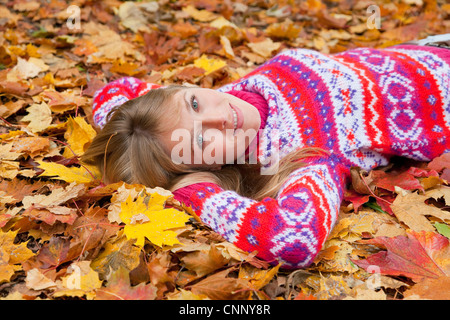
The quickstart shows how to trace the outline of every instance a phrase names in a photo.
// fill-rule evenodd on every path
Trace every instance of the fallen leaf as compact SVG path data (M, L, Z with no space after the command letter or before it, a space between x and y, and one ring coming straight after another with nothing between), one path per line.
M222 255L221 251L217 249L214 244L209 247L209 250L200 250L191 252L181 258L181 260L187 269L195 271L199 278L211 273L224 266L229 262L229 257L228 259Z
M209 11L205 10L199 10L194 7L195 6L189 5L185 7L181 10L189 15L194 19L201 22L209 22L219 17L215 14Z
M77 117L73 118L69 118L67 121L67 129L65 133L65 137L70 147L66 147L63 154L64 157L69 158L75 156L81 156L86 150L88 146L96 135L97 134L93 127L89 124L81 117Z
M56 287L56 283L52 280L46 277L39 269L35 268L34 269L28 270L27 273L25 281L26 286L30 289L38 291L51 288Z
M415 231L433 231L435 230L428 218L425 216L433 216L443 221L450 220L450 213L435 207L431 205L427 205L424 201L430 198L424 195L420 195L414 192L406 195L399 194L391 206L391 208L397 218L404 223L410 228Z
M135 286L130 285L129 275L129 271L121 266L118 270L112 272L112 273L109 277L107 286L103 288L97 288L95 291L96 295L95 299L98 300L154 300L156 297L156 288L151 284L141 283Z
M33 57L31 57L27 60L17 57L17 65L8 73L7 77L7 81L19 81L25 79L33 78L37 76L41 72L47 71L49 68L49 66L45 64L43 60Z
M202 55L202 56L194 61L194 65L199 68L201 68L205 70L205 75L211 74L211 73L224 67L227 65L225 61L217 59L213 59L209 58L205 55Z
M24 262L35 255L33 252L26 247L26 241L15 245L14 241L18 232L19 231L12 231L4 232L0 230L0 283L5 282L9 282L11 278L15 272L22 269L21 265L16 265Z
M81 184L84 183L90 183L101 174L97 170L96 172L92 166L87 170L86 166L80 167L67 167L63 165L57 163L51 162L37 161L39 168L45 171L39 175L42 176L53 177L53 179L63 180L69 183L73 183L73 182ZM94 173L94 177L90 176Z
M132 245L134 241L128 240L124 237L120 237L112 242L107 242L104 247L104 250L92 261L91 266L95 270L101 275L105 276L111 271L119 270L121 268L130 271L137 267L139 263L139 259L140 249L137 247Z
M272 53L280 48L281 44L281 43L277 42L273 42L271 38L267 38L264 40L259 42L249 43L248 45L252 50L254 52L260 55L265 58L272 56Z
M120 5L117 13L120 18L121 24L125 27L133 31L133 32L144 31L149 32L150 30L148 26L148 22L140 8L139 4L130 1L126 1Z
M165 209L164 204L167 197L162 196L157 193L152 193L148 202L148 205L144 202L145 196L138 196L135 202L130 196L121 206L120 219L125 223L124 232L128 239L136 239L136 245L142 247L146 238L159 247L163 245L172 245L179 243L176 232L170 229L183 227L190 217L182 212L175 209ZM143 214L148 217L149 221L147 222L131 224L133 216Z
M49 127L52 122L52 115L51 110L45 102L41 102L40 104L35 103L26 109L28 114L20 120L23 122L29 122L27 127L34 133L40 132L44 130Z
M52 295L55 297L69 296L72 297L81 297L86 296L87 299L90 300L94 299L96 295L95 290L102 286L102 282L99 278L97 272L90 268L90 261L80 261L78 262L73 262L67 270L69 274L61 278L57 283L57 289Z
M221 271L214 274L189 287L194 294L200 295L204 295L208 297L213 300L244 300L250 297L251 292L247 285L247 281L243 279L226 277L231 272L230 268L225 270Z
M420 282L427 278L434 279L444 279L450 275L450 261L448 257L450 253L449 239L434 232L422 231L421 232L409 231L406 236L399 236L391 238L384 237L380 237L365 241L366 243L382 247L386 249L370 256L366 259L360 260L353 260L354 263L365 269L371 266L377 266L381 274L397 276L402 275L410 278L416 282Z

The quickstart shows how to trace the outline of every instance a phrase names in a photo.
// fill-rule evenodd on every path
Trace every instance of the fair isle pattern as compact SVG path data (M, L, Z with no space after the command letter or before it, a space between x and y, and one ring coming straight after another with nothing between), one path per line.
M148 92L152 89L159 88L161 85L147 83L133 77L124 77L111 82L99 90L94 94L92 111L94 123L101 128L106 124L108 113L116 107L121 105L129 100L140 96Z
M202 215L202 221L209 225L211 228L225 237L231 242L235 242L237 239L239 227L241 224L248 207L255 201L247 198L237 199L232 191L225 191L218 194L214 197L207 198L203 206L204 215ZM216 212L218 210L222 213L219 217L209 214ZM216 191L210 187L205 187L206 192ZM202 190L197 195L202 198Z
M425 48L414 46L398 46L391 49L357 49L334 55L326 55L310 50L303 49L289 50L281 53L237 82L221 87L219 91L241 90L259 93L267 100L269 113L266 125L260 137L259 159L264 160L277 151L272 148L274 137L279 137L279 158L298 147L315 146L331 151L331 156L308 159L309 166L297 170L290 175L275 199L267 198L260 201L251 201L231 191L225 191L213 184L204 184L190 196L190 203L202 219L239 247L250 252L257 249L259 257L274 263L281 262L284 268L297 268L309 265L320 250L336 221L351 166L358 166L367 170L388 163L390 156L398 155L420 160L429 160L450 149L450 143L446 137L450 134L449 110L450 50L442 49L432 52ZM237 203L245 204L246 208L241 207L229 223L223 212L230 216L229 209L235 208ZM224 208L224 202L234 204L229 208Z

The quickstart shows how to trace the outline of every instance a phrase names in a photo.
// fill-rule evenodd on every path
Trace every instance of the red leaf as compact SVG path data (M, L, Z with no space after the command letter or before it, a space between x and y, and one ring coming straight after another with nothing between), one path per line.
M377 204L381 207L381 209L393 216L394 214L390 206L393 202L397 196L385 195L381 197L377 197L376 200ZM383 199L387 201L385 201L381 200Z
M382 251L372 255L365 259L352 262L368 271L374 271L374 266L378 267L381 274L392 275L396 276L401 275L408 277L416 282L425 278L435 278L444 277L450 275L450 263L448 259L450 252L449 240L445 237L433 232L420 231L420 232L408 231L407 236L399 236L390 238L386 237L380 237L368 240L363 242L385 248L388 251Z
M446 168L450 168L450 153L445 153L440 156L435 158L430 162L428 164L428 168L440 172L442 169Z
M420 183L414 176L407 172L399 173L401 174L395 173L388 173L381 171L371 171L377 174L373 176L373 184L379 188L382 188L394 192L395 190L395 186L400 187L406 190L424 190L422 185Z
M354 212L357 212L360 207L364 204L369 201L370 195L362 195L353 190L346 190L344 196L344 200L352 203L354 208Z
M407 171L407 172L415 177L427 177L434 176L439 177L439 175L437 171L435 170L431 170L423 169L415 167L410 167Z

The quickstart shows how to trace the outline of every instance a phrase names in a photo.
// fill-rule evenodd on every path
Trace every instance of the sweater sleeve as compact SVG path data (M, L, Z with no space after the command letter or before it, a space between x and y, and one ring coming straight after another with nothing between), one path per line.
M308 165L292 172L275 198L266 198L261 201L257 201L240 196L234 191L224 190L216 184L210 183L197 184L189 197L190 204L202 221L238 247L249 252L258 251L258 257L275 264L281 262L284 268L299 268L308 266L320 250L336 221L343 196L346 172L332 159L315 159L308 160Z
M109 83L97 91L95 93L93 97L93 106L92 108L94 123L101 128L107 123L109 112L127 101L138 97L146 93L152 89L160 88L159 84L148 83L133 77L123 77Z

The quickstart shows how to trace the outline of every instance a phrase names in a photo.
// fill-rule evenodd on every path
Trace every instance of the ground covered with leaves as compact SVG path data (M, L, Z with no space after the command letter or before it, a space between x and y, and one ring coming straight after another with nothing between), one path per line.
M92 121L91 106L93 93L106 83L123 76L132 76L154 83L191 83L214 89L237 79L285 48L300 47L331 53L362 46L383 47L450 31L450 5L440 0L339 1L333 0L284 1L260 0L243 1L209 0L177 1L40 1L2 0L0 7L0 293L0 299L359 299L449 299L450 277L450 187L450 157L443 156L426 164L396 159L390 166L368 172L352 169L353 184L345 195L337 225L311 267L300 270L283 270L281 265L271 265L229 243L198 220L192 210L178 203L167 190L120 183L105 185L96 169L80 165L79 158L97 133ZM381 19L380 28L369 28L369 19L375 11L366 10L374 3Z

